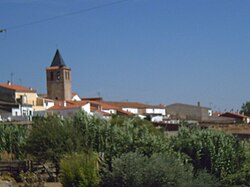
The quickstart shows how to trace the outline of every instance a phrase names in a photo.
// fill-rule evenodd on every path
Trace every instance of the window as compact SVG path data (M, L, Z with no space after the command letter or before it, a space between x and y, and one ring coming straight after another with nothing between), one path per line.
M54 76L53 77L53 72L50 72L50 80L54 81L53 80Z
M56 74L57 81L58 80L60 80L60 74L59 70Z
M27 116L27 110L23 110L23 116Z

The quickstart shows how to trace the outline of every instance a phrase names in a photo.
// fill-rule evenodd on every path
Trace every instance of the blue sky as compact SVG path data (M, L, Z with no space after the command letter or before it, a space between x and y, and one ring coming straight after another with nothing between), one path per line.
M68 16L63 16L55 20L24 26L25 24L91 8L113 2L116 0L0 0L0 28L7 28L7 33L0 33L0 60L1 64L0 73L0 82L8 82L12 71L14 83L37 89L39 93L46 93L45 68L51 64L55 52L58 47L65 62L72 70L72 80L73 90L83 97L94 97L100 95L106 100L129 101L137 101L152 104L169 104L177 102L196 104L199 100L203 106L207 106L213 109L222 111L240 108L243 102L250 100L249 72L250 62L250 0L244 0L129 0L112 6L108 6L90 11Z

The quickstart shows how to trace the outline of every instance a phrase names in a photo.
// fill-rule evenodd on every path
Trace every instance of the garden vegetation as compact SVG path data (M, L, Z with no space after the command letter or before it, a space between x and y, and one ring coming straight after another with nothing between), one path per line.
M9 154L14 159L30 159L44 163L48 162L53 163L56 169L58 178L65 187L86 187L104 186L131 187L190 186L249 186L250 180L250 154L248 142L240 141L234 137L225 133L206 129L200 129L196 127L189 128L185 127L181 128L176 136L169 137L167 133L163 129L154 127L150 122L136 118L130 118L117 116L113 116L112 120L108 120L95 116L88 115L83 112L79 112L75 116L63 120L56 116L49 116L46 118L38 118L34 120L34 124L30 127L6 124L0 124L0 152Z

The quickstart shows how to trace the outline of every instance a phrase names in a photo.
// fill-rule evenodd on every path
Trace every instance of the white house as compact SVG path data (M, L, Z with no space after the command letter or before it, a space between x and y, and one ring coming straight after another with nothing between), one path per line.
M31 121L32 119L33 114L33 110L32 105L26 104L12 103L8 102L0 101L0 115L1 121Z
M132 113L140 117L141 118L146 118L146 116L151 116L151 120L160 121L160 120L162 121L164 116L166 116L166 110L165 106L159 105L153 106L155 105L147 105L142 103L134 102L124 102L108 101L104 101L104 103L114 106L121 109L122 110L127 112ZM152 116L160 116L157 118L152 118Z

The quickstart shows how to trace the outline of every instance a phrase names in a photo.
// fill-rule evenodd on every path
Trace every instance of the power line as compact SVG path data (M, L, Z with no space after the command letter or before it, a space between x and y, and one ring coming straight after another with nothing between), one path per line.
M46 22L64 17L75 15L92 11L98 9L104 8L105 7L111 6L125 2L130 0L117 0L119 1L115 1L108 3L96 6L89 8L83 9L78 11L70 12L65 14L59 15L52 17L50 17L43 19L31 22L18 25L9 27L5 29L0 29L0 32L6 32L8 30L18 29L24 27L29 26Z

